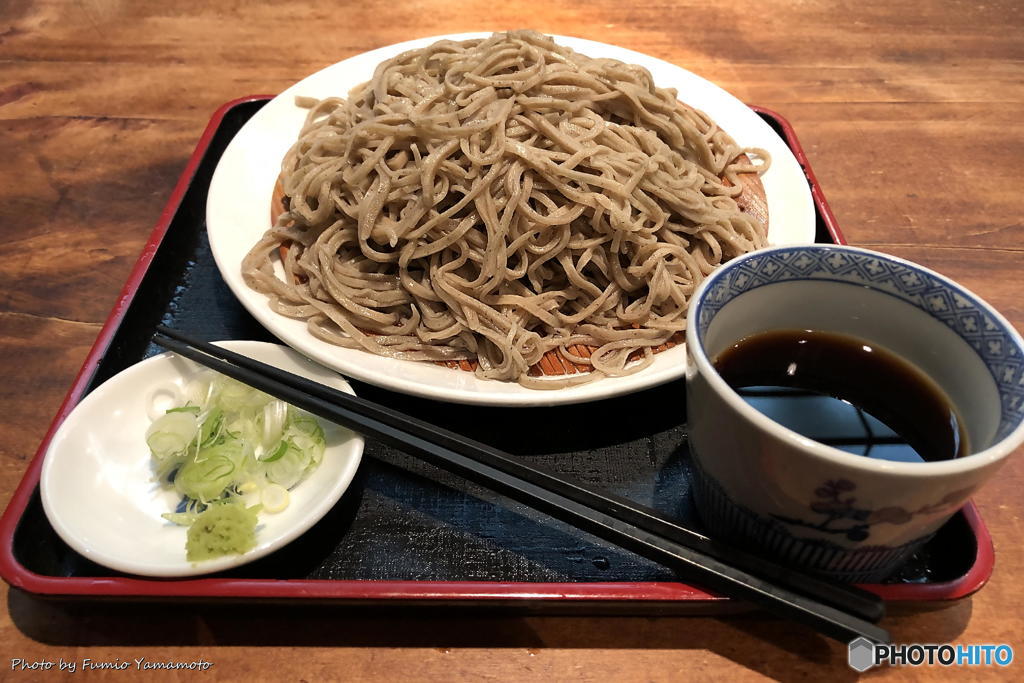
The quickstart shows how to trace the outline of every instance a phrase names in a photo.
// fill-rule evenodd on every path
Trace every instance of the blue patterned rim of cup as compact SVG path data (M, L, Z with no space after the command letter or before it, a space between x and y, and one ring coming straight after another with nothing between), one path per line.
M732 392L714 370L703 346L713 319L724 306L743 293L774 283L809 280L857 285L898 298L947 326L975 351L999 391L1000 418L990 445L978 452L958 459L924 463L904 463L858 458L858 467L865 470L945 474L967 471L976 462L1003 458L1024 440L1024 340L1002 316L967 290L935 272L896 257L846 246L807 245L766 249L739 257L708 277L694 295L696 304L689 317L696 324L687 337L691 361L703 366L713 382ZM805 520L786 519L757 513L734 501L720 483L706 473L694 457L694 496L709 532L719 537L749 542L784 561L844 581L877 582L892 574L931 534L898 546L869 543L870 526L866 524L849 541L860 543L855 549L820 538L808 538L792 533L795 529L814 526ZM849 464L850 455L822 444L807 446L826 461ZM777 425L740 399L738 408L755 423ZM842 478L822 483L823 490L832 487L853 491L857 483ZM850 511L874 516L899 509Z
M1019 350L1024 344L1020 336L1004 318L976 296L949 279L923 267L898 258L852 247L837 248L821 245L774 248L745 255L731 262L725 276L708 278L695 296L699 299L696 311L698 339L702 341L714 316L727 303L741 294L769 284L793 280L812 280L857 284L898 298L947 325L975 350L991 374L1000 394L1001 416L994 441L996 445L1016 430L1024 429L1024 359Z

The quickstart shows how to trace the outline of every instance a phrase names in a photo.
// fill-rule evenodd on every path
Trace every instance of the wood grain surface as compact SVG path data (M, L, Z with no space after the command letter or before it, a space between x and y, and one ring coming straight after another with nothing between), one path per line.
M523 27L614 43L673 62L720 84L739 98L776 110L792 121L848 241L919 261L958 280L994 304L1019 329L1024 329L1024 234L1019 169L1024 153L1024 8L1013 0L979 2L774 0L759 3L548 0L531 4L434 0L263 3L166 0L156 3L121 0L6 0L0 4L0 337L0 504L6 505L211 114L222 102L252 93L273 93L324 66L365 50L423 35ZM284 607L232 610L165 605L65 606L9 589L0 591L0 678L49 681L60 673L11 671L10 658L115 661L204 658L215 666L187 678L278 680L514 680L853 679L843 647L790 624L758 616L700 618L539 617ZM990 584L972 598L930 610L891 616L885 622L898 642L1010 643L1023 657L1024 577L1024 458L1020 453L976 499L997 546L997 566ZM874 674L906 680L949 676L948 670L899 669ZM1007 671L962 668L956 675L969 679L1021 673L1022 661ZM130 672L77 671L78 677L130 681Z

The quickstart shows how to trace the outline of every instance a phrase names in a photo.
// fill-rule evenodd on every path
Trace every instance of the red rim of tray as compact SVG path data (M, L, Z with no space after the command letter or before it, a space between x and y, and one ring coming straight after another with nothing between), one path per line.
M172 221L214 136L228 111L241 104L270 99L269 95L252 95L225 103L211 118L89 353L65 397L0 521L0 574L10 585L33 593L48 595L111 597L293 598L346 600L457 601L633 601L676 602L730 602L727 598L678 582L525 583L482 581L399 581L205 578L170 580L125 577L51 577L29 571L14 557L13 542L15 530L39 481L44 454L58 426L81 399L120 324ZM953 581L924 584L875 584L863 586L887 600L905 602L957 600L973 593L985 585L994 567L994 553L991 538L973 503L969 503L962 511L977 541L976 557L967 573ZM812 196L826 229L836 244L846 243L790 124L774 111L754 106L753 110L773 118L783 130L784 136L810 182Z

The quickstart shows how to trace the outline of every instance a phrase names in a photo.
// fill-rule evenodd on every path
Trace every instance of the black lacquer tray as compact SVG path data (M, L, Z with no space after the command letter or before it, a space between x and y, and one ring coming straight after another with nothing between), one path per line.
M39 469L54 428L86 393L124 368L161 350L150 344L156 324L165 323L205 339L274 339L242 308L222 280L209 249L205 226L206 194L213 170L230 139L269 98L249 97L226 104L213 117L110 316L0 523L0 573L13 586L44 595L317 600L440 604L451 602L559 611L568 608L644 613L683 612L723 607L729 601L678 581L669 570L371 440L356 479L336 507L306 535L273 555L229 572L199 579L155 580L122 575L90 562L63 543L45 518L38 493ZM494 445L541 467L636 500L699 527L690 501L685 394L681 380L628 396L574 406L512 409L456 405L405 396L353 381L357 393ZM980 588L993 570L992 542L972 505L960 512L887 584L868 586L891 601L955 600ZM817 210L817 242L844 242L790 126L775 113L754 108L791 146L807 175Z

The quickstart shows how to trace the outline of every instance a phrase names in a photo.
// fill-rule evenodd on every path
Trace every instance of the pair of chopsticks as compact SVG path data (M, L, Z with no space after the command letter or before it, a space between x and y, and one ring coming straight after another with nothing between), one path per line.
M888 632L872 623L884 616L884 602L870 592L803 574L733 548L726 547L643 506L526 466L500 450L370 401L354 396L214 345L194 339L161 325L154 343L323 418L390 445L427 462L485 486L675 570L685 580L715 592L755 604L782 617L793 619L845 643L862 636L879 643L890 643Z

